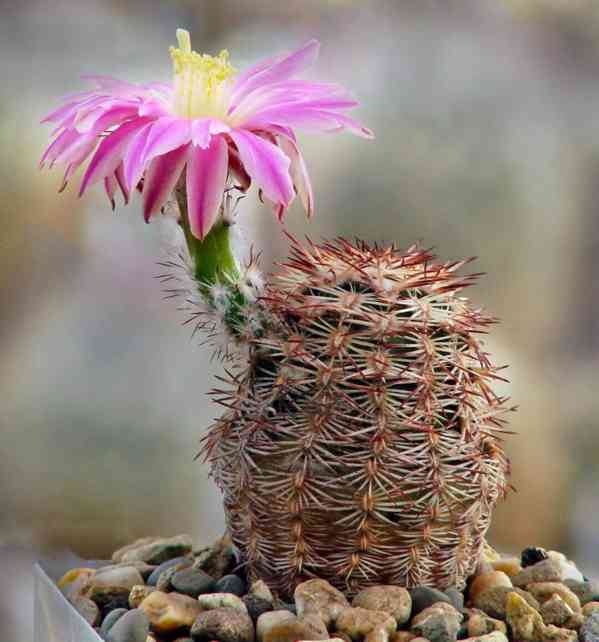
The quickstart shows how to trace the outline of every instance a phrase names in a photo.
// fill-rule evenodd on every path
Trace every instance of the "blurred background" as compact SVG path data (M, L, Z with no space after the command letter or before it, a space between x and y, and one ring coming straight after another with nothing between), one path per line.
M339 234L406 245L420 239L446 259L477 255L476 270L488 272L470 296L502 319L486 344L497 362L510 364L507 391L521 408L510 420L516 435L508 440L516 492L497 510L489 540L500 550L515 552L535 544L564 551L589 575L599 572L599 8L597 0L218 0L51 0L1 1L0 52L3 80L0 86L0 407L0 639L4 642L31 640L31 561L68 548L84 556L103 557L125 542L144 535L188 532L207 543L222 533L224 523L218 494L205 466L193 461L200 437L218 411L204 396L221 365L209 361L209 351L196 345L172 302L163 301L157 275L163 235L160 224L144 225L138 200L112 214L99 187L79 201L75 179L60 197L61 170L39 173L36 167L51 128L37 124L64 94L81 89L80 74L105 73L131 81L169 80L171 69L167 50L178 26L190 29L195 50L214 53L226 46L238 68L316 37L322 42L321 60L311 74L352 88L362 103L355 115L378 134L374 143L347 136L302 136L301 140L316 192L317 218L309 224L297 203L286 220L291 233L319 238ZM264 267L285 255L286 243L268 208L250 197L240 206L242 243L268 249Z

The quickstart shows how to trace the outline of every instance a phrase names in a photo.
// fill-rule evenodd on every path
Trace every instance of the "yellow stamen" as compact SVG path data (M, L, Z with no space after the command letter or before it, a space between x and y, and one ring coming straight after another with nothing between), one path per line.
M175 94L174 101L174 110L178 115L188 118L211 117L225 118L227 109L226 100L228 96L229 79L236 73L235 68L230 64L228 51L224 50L216 57L205 54L199 54L191 49L191 44L189 32L178 28L176 32L179 48L170 47L169 52L173 61Z

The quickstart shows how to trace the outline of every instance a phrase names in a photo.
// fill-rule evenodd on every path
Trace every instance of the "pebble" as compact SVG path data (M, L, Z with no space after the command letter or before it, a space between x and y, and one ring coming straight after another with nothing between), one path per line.
M236 565L236 561L230 536L226 534L211 546L205 547L194 553L195 558L194 567L204 571L216 580L231 572Z
M595 612L588 617L580 629L580 638L581 642L599 642L599 613Z
M91 626L96 626L100 620L100 609L91 599L81 596L76 596L71 601L71 603L76 610Z
M106 587L121 587L130 590L133 586L143 584L144 580L139 570L133 566L109 566L111 567L99 568L89 583L97 587L103 586Z
M518 588L500 587L502 586L488 589L479 594L476 599L471 602L474 607L483 611L491 617L504 620L506 616L506 605L507 597L510 592L514 592L522 597L532 608L539 609L539 603L530 593Z
M191 626L191 638L197 642L208 642L215 640L222 642L254 642L254 624L247 614L235 608L225 607L219 607L199 614Z
M341 591L333 587L330 583L325 580L319 579L313 579L301 583L295 588L294 595L298 617L302 617L305 615L317 615L324 622L327 627L334 623L338 615L345 609L349 607L349 603Z
M587 617L591 615L591 614L595 612L599 612L599 601L588 601L582 608L582 612L585 617Z
M498 560L491 563L493 569L497 571L501 571L510 577L517 575L522 569L521 563L519 558L514 557L508 558L502 558Z
M507 621L511 629L514 639L521 641L543 642L547 640L560 640L560 642L576 642L577 636L576 632L566 629L556 627L552 625L545 625L540 614L528 604L521 596L514 592L509 592L506 604L506 615Z
M238 576L234 574L228 574L218 580L215 585L215 592L231 593L241 597L245 594L246 586L244 581Z
M286 610L276 610L261 614L256 622L256 637L258 642L263 642L263 639L266 632L269 632L273 629L280 626L297 620L297 616Z
M519 573L512 578L513 586L522 587L532 583L547 582L561 582L563 572L560 563L552 559L545 559L533 565L527 566Z
M589 602L595 601L599 602L599 582L591 581L590 580L581 582L576 580L566 579L563 583L573 592L577 595L582 606L583 606Z
M490 588L501 586L510 588L513 586L510 577L505 573L501 571L492 571L492 572L476 576L470 585L469 592L470 599L475 600L477 595Z
M97 605L103 616L114 609L121 608L128 608L128 601L130 589L126 587L116 586L99 586L91 585L86 591L85 595Z
M444 593L436 589L424 586L419 586L409 590L412 601L412 617L420 613L420 612L436 603L442 602L447 603L451 603L450 598Z
M316 616L306 616L303 618L295 618L293 621L283 622L264 631L263 635L262 642L295 642L298 640L329 640L330 636L324 623Z
M450 602L455 608L459 610L463 609L464 605L464 594L460 591L453 587L444 590L445 595L449 598Z
M352 606L365 608L370 610L381 611L385 612L395 618L397 624L400 625L408 621L410 617L412 606L412 600L408 591L404 588L392 585L379 585L364 589L357 594L353 599Z
M213 593L209 594L201 595L198 598L198 602L203 612L204 611L223 607L234 608L246 614L248 614L247 608L244 602L236 595L229 593Z
M505 634L507 633L507 628L505 623L498 619L493 618L478 609L474 609L470 611L468 620L466 624L466 632L468 637L478 637L486 635L495 631L499 631Z
M171 580L175 573L179 570L177 566L171 566L163 571L159 576L156 582L156 586L157 590L164 592L169 592L174 589L171 584Z
M398 631L393 634L390 638L390 642L410 642L417 637L409 631L405 631L401 630L403 631Z
M464 616L451 605L446 603L440 602L425 609L411 620L411 631L417 635L421 636L432 642L453 642L457 639L457 635Z
M509 642L506 634L500 631L495 631L488 634L483 635L479 636L466 638L466 642Z
M537 564L539 562L548 558L547 554L545 550L539 547L527 547L522 551L521 556L521 565L523 568Z
M155 570L156 566L154 565L147 564L141 561L133 561L131 562L123 562L102 566L98 571L105 571L114 569L118 568L129 567L133 567L137 569L141 575L145 582L150 574Z
M497 551L485 540L483 543L483 546L481 554L481 558L483 561L490 562L498 561L501 557L501 554Z
M389 636L396 632L397 625L395 619L387 613L383 611L374 611L358 607L349 607L340 612L336 620L336 627L339 632L347 634L353 640L364 640L364 642L388 642Z
M555 594L541 604L539 611L545 624L550 624L558 626L564 626L574 612L570 606L557 594Z
M142 561L148 564L159 565L168 560L189 554L192 549L192 539L187 535L179 535L171 538L157 538L150 541L140 540L132 545L116 552L113 556L113 561L118 562Z
M154 568L154 569L147 579L147 585L156 586L159 578L162 573L168 569L176 566L178 570L191 566L193 559L189 557L181 556L166 561Z
M559 595L568 606L575 612L581 612L581 607L580 602L577 596L566 586L559 582L541 582L527 585L527 591L537 599L541 603L549 599L554 595Z
M136 608L127 612L114 623L106 635L108 642L146 642L149 631L149 620L145 613Z
M133 609L137 608L146 597L156 590L156 588L152 586L140 585L135 585L131 590L129 594L128 603L130 608Z
M139 609L145 612L149 619L153 629L159 633L171 631L184 627L191 626L201 611L201 607L197 601L191 597L174 593L166 593L156 590L143 600L139 607Z
M243 597L242 600L246 607L249 615L255 623L263 613L271 612L273 610L273 606L272 602L263 598L248 594Z
M202 570L197 568L187 568L175 572L171 578L170 583L175 590L186 595L193 597L197 597L202 594L213 592L215 585L215 581L212 577Z
M69 599L81 594L83 590L88 584L95 574L97 570L89 568L76 568L70 570L62 576L57 585L64 595Z
M100 628L100 632L105 635L116 622L121 617L129 611L124 608L119 608L109 612L104 619Z
M271 604L274 603L274 599L273 595L268 586L263 580L257 580L252 583L247 594L270 602Z

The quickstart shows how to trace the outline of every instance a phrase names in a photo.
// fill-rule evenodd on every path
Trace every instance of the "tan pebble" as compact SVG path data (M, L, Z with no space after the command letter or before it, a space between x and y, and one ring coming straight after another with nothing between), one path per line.
M411 642L428 642L430 641L426 638L420 637L414 637Z
M563 625L564 628L570 629L578 631L582 625L585 621L585 616L581 613L573 613Z
M589 616L593 613L597 611L599 611L599 602L597 601L590 601L585 604L582 608L582 612L585 617Z
M524 568L516 575L511 578L514 586L523 587L533 583L548 582L561 582L563 575L563 571L559 562L548 558L541 561L533 565Z
M485 540L483 544L482 559L489 562L493 562L499 560L502 556L492 547Z
M337 640L340 642L352 642L350 636L345 633L340 632L338 631L334 631L331 635L331 640Z
M364 642L388 642L389 636L396 632L397 625L395 619L387 613L382 611L374 611L358 607L350 607L342 611L337 618L336 623L336 627L340 632L348 634L352 640L360 640L364 639Z
M443 602L438 602L425 609L412 619L411 626L412 632L419 636L437 639L438 638L455 640L459 631L461 622L464 616L451 605Z
M492 562L491 564L494 570L503 572L510 577L517 575L522 569L522 567L519 558L512 557L514 558L503 558L499 560Z
M248 594L272 603L273 603L274 599L273 595L268 586L263 580L257 580L252 583L248 592Z
M390 638L390 642L410 642L417 638L414 634L409 631L396 631Z
M507 621L511 628L514 639L522 641L543 642L547 640L552 640L564 642L577 642L577 632L563 628L559 628L553 625L545 625L540 614L536 610L529 606L521 596L514 592L509 592L506 603L506 615Z
M581 608L579 598L566 586L560 582L541 582L537 583L532 583L527 585L527 591L533 595L541 603L549 599L554 595L558 595L574 612L580 612Z
M159 537L155 536L151 536L147 537L141 538L118 549L113 553L112 557L112 561L116 563L120 563L124 555L128 552L135 549L140 547L154 542L160 539Z
M143 584L144 582L140 572L133 566L115 565L113 566L98 569L94 576L90 581L96 587L102 586L119 587L130 589L134 586Z
M276 610L263 613L259 616L256 625L256 637L258 642L262 642L265 634L275 627L297 621L297 616L289 611L287 610Z
M508 587L513 587L512 582L509 576L505 573L501 571L492 571L492 572L476 576L472 582L469 589L470 599L475 600L478 595L487 589L499 586Z
M488 634L483 635L479 636L466 638L463 642L509 642L506 634L500 631L495 631Z
M378 585L363 589L352 599L352 606L356 607L360 607L372 610L385 612L394 617L398 625L400 625L408 621L410 617L412 606L412 600L410 595L406 588L393 585Z
M473 606L481 610L491 617L504 620L506 616L506 603L507 597L510 592L514 592L521 596L532 608L539 609L539 603L531 594L519 588L514 588L499 586L490 588L480 593L473 602Z
M204 611L224 607L234 608L247 614L248 613L246 605L238 596L231 593L212 593L198 596L198 602L203 612Z
M313 579L299 584L294 591L294 597L297 610L297 614L300 618L307 614L316 615L323 620L327 627L334 623L338 615L345 609L349 607L349 603L341 591L338 590L325 580L319 579Z
M152 626L158 633L171 631L186 626L191 626L196 618L202 610L197 600L188 596L176 593L166 593L156 590L146 597L138 607L145 612L149 619Z
M137 608L146 597L156 590L156 588L151 586L141 585L133 586L129 594L128 602L131 609Z
M326 627L322 621L317 616L311 615L307 615L302 618L296 618L273 626L264 632L262 638L262 642L295 642L299 640L328 640L330 637Z
M58 587L69 600L79 594L83 594L84 590L88 584L93 578L96 572L96 569L86 568L76 568L71 570L64 574L58 582Z
M572 608L557 594L553 594L550 598L542 602L539 611L545 623L558 626L563 626L573 614Z
M478 637L486 635L495 631L499 631L503 633L507 633L507 628L505 623L498 619L493 618L481 611L473 609L467 622L467 632L469 637Z

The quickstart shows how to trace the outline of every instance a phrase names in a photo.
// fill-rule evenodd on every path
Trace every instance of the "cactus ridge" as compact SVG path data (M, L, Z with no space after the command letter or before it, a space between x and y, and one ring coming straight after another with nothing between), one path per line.
M508 401L491 389L502 368L493 366L479 338L496 321L458 294L479 276L456 274L468 261L437 264L431 251L414 246L404 250L339 239L322 244L292 242L291 258L279 268L260 302L270 312L268 331L249 340L250 367L240 372L228 373L226 388L214 391L214 398L228 409L204 438L203 453L223 494L228 529L251 575L261 578L282 595L289 595L299 581L320 576L350 594L375 583L461 587L477 563L494 504L506 494L509 463L501 447Z

